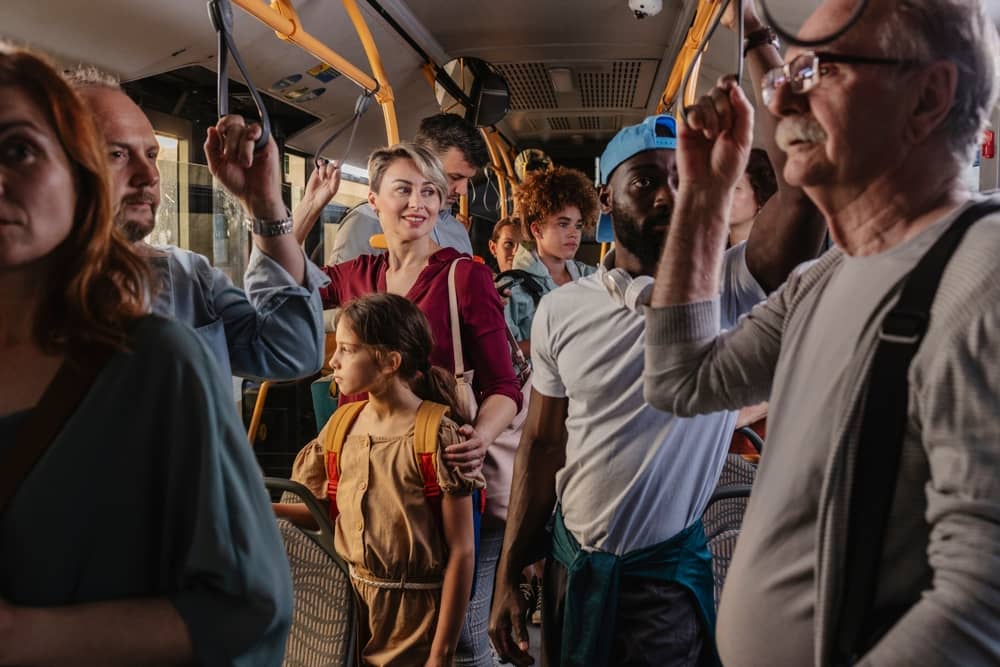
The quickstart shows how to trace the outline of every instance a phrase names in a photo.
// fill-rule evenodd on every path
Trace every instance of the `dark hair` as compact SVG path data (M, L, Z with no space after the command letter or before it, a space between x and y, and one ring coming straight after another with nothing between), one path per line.
M750 154L746 172L758 206L762 206L777 192L777 185L776 176L766 151L759 148L753 148Z
M495 243L499 240L502 230L506 227L514 227L519 230L521 229L521 220L517 217L512 217L508 216L499 220L495 225L492 231L491 240Z
M442 367L431 365L430 357L433 346L433 339L429 324L423 312L409 300L401 296L388 293L377 293L355 299L347 304L338 315L337 325L346 324L372 351L376 361L382 362L388 353L397 352L401 358L398 374L420 398L450 406L452 419L459 423L468 423L470 418L461 411L455 390L456 384L454 375Z
M592 182L583 172L565 167L556 167L547 171L537 171L529 174L515 192L515 201L522 220L522 229L525 239L530 242L534 239L530 227L533 223L541 222L544 218L558 213L569 206L575 206L579 209L585 228L590 229L596 224L598 211L598 199L596 190Z
M39 109L59 140L72 172L76 191L74 218L69 234L52 252L43 297L33 324L33 337L45 351L61 351L74 348L81 343L94 343L119 348L125 344L127 325L146 312L149 289L149 272L146 262L134 252L128 242L113 223L113 210L107 174L104 144L92 120L92 115L69 85L44 58L28 51L0 43L0 85L17 87L27 95Z
M480 131L473 125L458 115L449 113L442 113L423 118L414 141L431 149L440 156L453 147L459 149L467 163L477 168L482 168L490 162L489 152Z

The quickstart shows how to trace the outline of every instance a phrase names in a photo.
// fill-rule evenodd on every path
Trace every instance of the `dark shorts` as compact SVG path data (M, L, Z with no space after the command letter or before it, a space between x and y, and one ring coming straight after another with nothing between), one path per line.
M620 585L619 602L615 623L611 665L626 667L696 667L701 663L704 633L692 595L687 589L677 584L646 579L623 578ZM566 569L552 557L546 561L543 590L542 653L542 667L561 667L561 640L566 580Z

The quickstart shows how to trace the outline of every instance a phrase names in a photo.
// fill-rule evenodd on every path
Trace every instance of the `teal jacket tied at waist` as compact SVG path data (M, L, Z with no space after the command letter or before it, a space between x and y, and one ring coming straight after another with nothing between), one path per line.
M562 664L595 666L610 664L620 581L624 577L649 579L680 584L691 592L705 632L705 642L714 663L718 664L714 641L715 619L711 558L703 526L700 520L666 541L619 556L605 552L583 550L565 526L561 509L557 507L552 536L552 554L567 570L566 596L562 638Z

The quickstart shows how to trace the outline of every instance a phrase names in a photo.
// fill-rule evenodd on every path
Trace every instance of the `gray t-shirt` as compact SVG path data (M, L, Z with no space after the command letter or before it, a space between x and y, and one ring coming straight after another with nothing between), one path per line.
M333 243L328 263L331 266L346 262L366 254L378 254L385 251L371 246L369 241L372 236L382 233L381 225L371 205L366 202L357 206L347 213L341 222ZM462 253L472 255L473 251L470 238L465 226L446 209L441 209L437 223L431 233L431 238L441 247L452 247Z
M777 365L769 415L767 446L728 574L719 612L718 633L719 649L725 663L749 666L810 665L815 657L813 641L818 500L830 451L843 416L849 413L850 383L856 382L857 370L852 366L867 361L854 351L875 336L896 286L948 226L939 222L905 243L876 256L844 257L806 313L800 313L801 330L783 334L781 355ZM767 465L771 462L796 461L796 465Z

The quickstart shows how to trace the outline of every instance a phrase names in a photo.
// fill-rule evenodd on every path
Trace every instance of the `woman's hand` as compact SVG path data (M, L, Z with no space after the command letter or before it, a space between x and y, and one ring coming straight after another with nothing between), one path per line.
M465 440L446 447L443 452L443 462L449 468L457 467L465 476L474 476L481 471L487 450L488 444L480 435L472 425L464 425L459 428L459 433L464 436Z
M424 667L451 667L453 662L451 656L435 656L431 655L425 663Z

